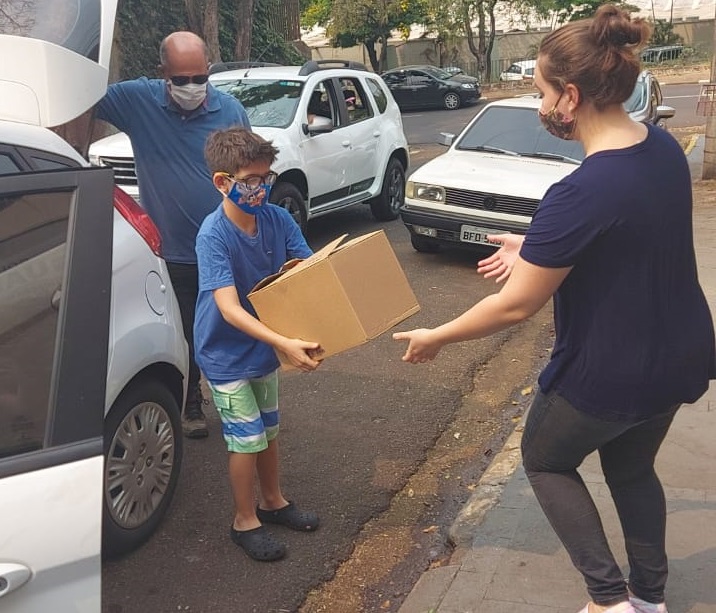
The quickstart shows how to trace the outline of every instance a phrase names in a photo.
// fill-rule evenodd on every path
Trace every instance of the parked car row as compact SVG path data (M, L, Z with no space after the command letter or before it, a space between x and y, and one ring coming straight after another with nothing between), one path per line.
M542 101L535 96L523 96L496 101L485 105L459 135L444 134L444 144L449 146L448 151L422 166L410 176L406 188L406 200L400 215L410 233L412 245L418 252L437 252L442 246L463 247L479 250L495 250L487 236L504 232L525 233L541 199L549 186L571 173L584 160L584 150L579 142L559 139L548 133L542 126L537 113ZM643 71L639 76L633 93L624 106L634 120L656 124L674 115L674 108L664 105L658 81L650 71Z

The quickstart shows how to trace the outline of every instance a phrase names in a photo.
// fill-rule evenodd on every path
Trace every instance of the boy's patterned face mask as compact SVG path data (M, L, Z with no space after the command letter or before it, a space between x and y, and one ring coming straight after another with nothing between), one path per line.
M243 211L248 214L253 215L257 215L261 207L267 203L272 187L277 177L276 173L270 172L263 177L253 176L249 177L243 180L238 180L226 173L216 173L231 180L233 184L231 190L225 196Z

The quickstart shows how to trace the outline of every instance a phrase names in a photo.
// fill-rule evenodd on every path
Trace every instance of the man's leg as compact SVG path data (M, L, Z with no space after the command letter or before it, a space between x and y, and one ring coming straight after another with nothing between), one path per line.
M171 263L167 262L168 269L181 314L184 335L188 345L189 359L189 365L187 399L183 417L183 429L186 436L190 438L203 438L209 435L202 407L203 403L203 397L200 385L200 371L194 359L194 345L193 330L198 292L198 269L197 265Z

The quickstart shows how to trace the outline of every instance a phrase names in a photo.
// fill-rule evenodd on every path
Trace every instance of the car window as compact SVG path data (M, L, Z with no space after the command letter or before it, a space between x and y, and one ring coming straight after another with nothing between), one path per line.
M65 260L66 237L72 192L48 192L3 197L0 201L0 316L0 458L42 449L47 422L58 319L59 303Z
M65 169L77 166L77 164L65 162L58 159L52 159L47 157L31 156L32 162L37 170L52 170Z
M358 79L345 77L338 80L341 88L348 113L348 119L351 124L359 122L373 116L373 110L360 82Z
M562 140L549 134L541 124L534 108L503 107L488 107L478 118L461 136L455 148L462 150L468 150L483 147L491 147L528 155L539 153L553 154L579 160L584 158L583 146L577 141Z
M409 85L430 85L434 82L432 78L426 74L422 72L414 71L409 71L408 75Z
M511 73L521 74L521 68L520 66L516 64L512 64L506 71L506 72Z
M387 95L377 80L371 78L367 78L366 81L368 88L371 92L376 103L377 108L381 114L387 109L388 103Z
M334 101L331 94L332 88L330 81L324 81L316 85L310 96L307 108L307 116L308 123L312 123L315 117L323 117L329 119L334 127L338 125L338 115Z
M624 103L624 107L628 113L638 111L644 108L647 103L647 97L646 84L643 79L639 79L637 82L633 91L629 98Z
M242 79L220 80L212 79L211 84L219 90L232 95L238 99L245 108L252 126L259 127L287 127L293 120L304 85L303 81L287 79L283 80Z
M397 72L395 73L390 73L383 75L383 78L386 83L393 86L400 85L404 85L407 81L407 75L403 72Z
M20 172L21 168L15 161L11 155L6 153L0 153L0 175L12 174Z

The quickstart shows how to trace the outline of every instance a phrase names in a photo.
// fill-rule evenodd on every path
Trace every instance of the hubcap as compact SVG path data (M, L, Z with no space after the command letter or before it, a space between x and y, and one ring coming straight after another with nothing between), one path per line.
M447 109L454 109L458 107L459 105L459 99L457 95L453 94L448 94L445 99Z
M157 403L145 402L134 407L120 424L112 439L105 468L105 494L112 519L124 529L136 528L148 520L164 499L174 465L175 448L174 435L171 422L165 409Z

